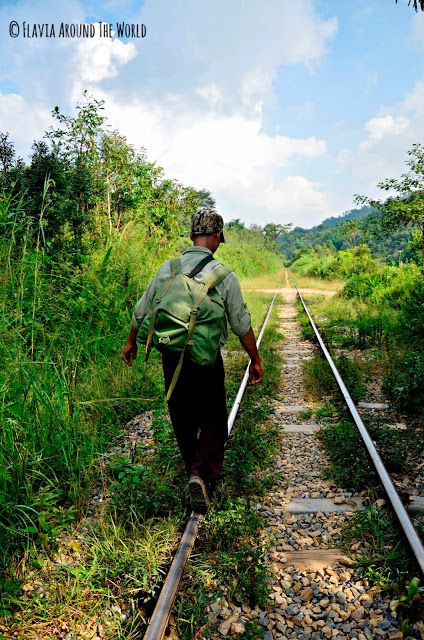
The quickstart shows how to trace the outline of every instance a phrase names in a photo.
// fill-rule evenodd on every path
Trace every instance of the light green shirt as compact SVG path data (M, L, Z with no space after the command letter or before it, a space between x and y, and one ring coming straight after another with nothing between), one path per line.
M222 347L228 337L227 318L233 332L238 336L246 335L251 327L251 318L243 299L239 282L235 274L231 272L216 288L224 303L226 314L223 323L220 342ZM150 309L157 287L164 281L171 277L170 261L166 261L161 266L141 298L137 303L133 314L131 326L138 329L144 317ZM188 273L207 255L212 253L207 247L192 246L184 252L181 258L183 273ZM211 260L194 278L201 283L217 263Z

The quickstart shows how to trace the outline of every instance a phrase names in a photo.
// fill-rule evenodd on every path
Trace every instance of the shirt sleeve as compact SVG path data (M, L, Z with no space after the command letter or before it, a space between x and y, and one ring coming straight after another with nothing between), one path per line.
M239 337L247 334L251 327L251 317L249 312L243 299L239 281L232 271L224 280L223 298L229 323L233 332Z
M150 283L147 289L143 295L138 301L135 307L131 322L131 328L138 330L144 318L150 309L154 296L158 283L158 275L157 273Z

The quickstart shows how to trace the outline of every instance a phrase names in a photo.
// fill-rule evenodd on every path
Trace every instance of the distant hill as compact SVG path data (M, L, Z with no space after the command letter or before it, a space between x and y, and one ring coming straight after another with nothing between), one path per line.
M365 206L360 208L353 209L337 217L330 217L311 229L305 229L301 227L296 227L286 235L279 238L279 246L289 264L300 255L299 254L312 247L325 246L339 250L348 249L353 243L366 242L374 255L380 255L384 260L398 262L400 258L404 260L413 260L415 256L408 245L411 238L411 228L378 237L368 235L365 237L361 231L354 240L347 238L343 232L342 227L348 221L358 221L360 229L365 230L372 219L379 215L372 207Z
M321 223L312 229L324 229L331 228L335 226L339 226L350 220L360 220L369 216L373 211L371 207L365 206L358 209L354 209L344 213L339 216L334 216L327 218Z

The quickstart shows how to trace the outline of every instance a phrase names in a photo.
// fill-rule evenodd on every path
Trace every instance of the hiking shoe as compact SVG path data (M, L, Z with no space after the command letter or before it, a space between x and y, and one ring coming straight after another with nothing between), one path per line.
M203 514L207 512L210 503L205 483L199 476L193 475L189 477L189 485L188 483L189 490L191 507L194 512L197 513Z

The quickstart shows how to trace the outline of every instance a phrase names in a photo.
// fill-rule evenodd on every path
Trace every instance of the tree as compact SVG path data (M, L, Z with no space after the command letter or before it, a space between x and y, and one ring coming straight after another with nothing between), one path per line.
M99 173L105 183L106 207L110 234L113 227L120 228L124 212L136 203L135 193L137 185L136 170L137 164L143 160L141 156L138 156L134 149L118 131L103 133L100 144L100 156Z
M245 225L239 218L235 218L235 219L229 221L226 225L226 226L229 230L233 230L240 231L244 229L245 229Z
M408 0L408 6L410 6L412 4L416 12L418 12L418 8L420 8L423 12L424 10L424 0ZM399 0L396 0L396 4L398 1Z
M200 208L211 209L215 209L216 205L216 202L210 191L209 191L205 189L202 189L197 191L197 195L200 203Z
M3 133L0 132L0 169L4 174L11 169L15 155L15 151L13 143L9 139L9 132Z
M356 246L363 241L363 233L358 220L349 220L341 226L339 233L340 236L346 243L350 248Z
M105 182L100 170L100 152L101 140L104 130L105 117L101 112L104 108L104 101L88 97L86 90L83 95L85 102L76 106L76 116L65 116L56 105L51 114L60 123L58 128L51 128L45 137L51 142L53 153L59 161L69 168L67 178L69 188L74 197L68 210L68 222L73 235L73 243L76 257L83 251L83 237L85 230L93 226L93 218L92 213L105 191Z
M279 224L272 223L268 223L263 227L262 232L266 239L272 244L276 244L279 238L284 235L288 233L292 225L291 223L283 225Z
M422 268L424 273L424 146L416 142L408 152L409 159L405 161L410 171L401 175L401 179L390 178L382 181L376 186L385 191L395 191L399 195L382 200L373 199L360 195L355 195L354 199L358 203L366 203L373 207L380 212L380 218L376 218L376 224L380 225L381 230L386 233L406 227L418 227L420 235L422 260Z

